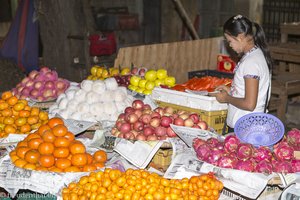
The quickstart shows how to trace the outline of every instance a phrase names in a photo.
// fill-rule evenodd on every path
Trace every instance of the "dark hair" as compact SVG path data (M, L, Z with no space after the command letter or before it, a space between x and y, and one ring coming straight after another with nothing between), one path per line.
M223 26L223 31L229 35L236 37L240 34L243 33L247 36L252 36L254 41L254 44L259 47L262 51L266 59L267 64L269 68L269 70L272 70L272 61L265 37L265 34L261 26L255 22L250 21L249 19L245 17L240 15L235 15L237 16L233 16L226 21Z

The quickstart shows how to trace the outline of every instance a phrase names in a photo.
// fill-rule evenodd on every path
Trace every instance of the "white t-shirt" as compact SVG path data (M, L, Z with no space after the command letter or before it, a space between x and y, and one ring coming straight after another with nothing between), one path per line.
M253 112L264 112L264 108L265 106L268 88L270 85L270 75L267 63L263 53L260 48L254 47L242 57L240 61L237 65L234 72L234 76L230 92L233 97L244 98L245 94L245 83L244 78L255 78L259 80L259 86L257 104ZM227 125L233 128L237 120L243 116L252 112L250 111L242 110L230 104L228 106ZM269 90L269 94L270 96L271 87Z

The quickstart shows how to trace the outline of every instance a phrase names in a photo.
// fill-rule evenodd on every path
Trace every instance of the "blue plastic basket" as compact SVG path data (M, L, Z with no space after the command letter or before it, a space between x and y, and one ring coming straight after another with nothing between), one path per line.
M283 123L276 117L270 114L262 113L250 113L240 118L235 124L234 131L236 135L241 141L245 143L249 143L257 147L260 146L271 146L277 143L284 136L285 130Z

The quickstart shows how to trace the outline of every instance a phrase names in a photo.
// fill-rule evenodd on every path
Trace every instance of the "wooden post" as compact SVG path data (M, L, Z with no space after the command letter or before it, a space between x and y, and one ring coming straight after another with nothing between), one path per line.
M198 33L197 32L194 27L192 22L191 21L184 8L180 0L173 0L174 3L176 7L178 12L179 12L179 14L187 28L190 34L193 39L194 40L199 39Z

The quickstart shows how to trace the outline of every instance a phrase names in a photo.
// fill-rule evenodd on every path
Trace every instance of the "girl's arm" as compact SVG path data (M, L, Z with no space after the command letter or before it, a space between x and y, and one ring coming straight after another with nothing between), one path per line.
M216 93L211 95L211 96L215 96L217 100L221 103L227 103L231 104L240 109L251 111L253 111L255 108L257 103L258 93L259 80L252 78L245 78L245 97L243 98L239 98L230 96L228 92L225 88L216 88L220 90L220 93Z

